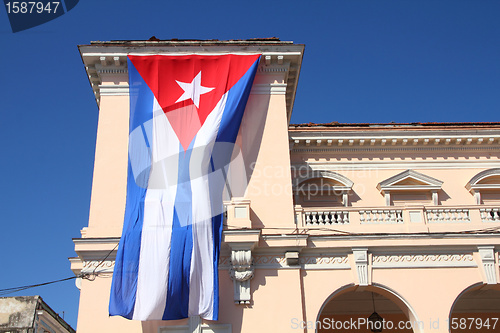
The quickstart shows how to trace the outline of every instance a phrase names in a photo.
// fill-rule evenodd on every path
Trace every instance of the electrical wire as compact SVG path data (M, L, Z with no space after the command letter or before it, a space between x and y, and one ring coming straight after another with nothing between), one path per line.
M402 233L375 233L371 232L367 233L352 232L324 227L312 228L283 227L274 227L252 228L242 228L238 226L235 226L224 224L224 227L233 230L237 229L241 230L245 229L260 230L289 230L296 231L297 233L301 232L306 233L310 231L327 231L331 234L316 234L310 236L341 236L345 235L356 236L364 236L368 235L377 236L383 236L406 235L412 235L414 234ZM496 232L500 231L500 226L492 227L480 229L474 229L458 231L439 232L417 233L420 234L455 234L480 234L492 232ZM265 236L270 236L268 235L262 235Z
M79 278L86 279L90 281L94 281L97 276L100 275L100 272L96 272L97 268L101 266L104 262L118 246L118 242L115 247L101 260L91 273L81 273L74 276L56 280L35 284L15 287L7 288L0 289L0 296L2 296L33 288L62 282Z
M348 231L329 228L321 228L323 227L315 228L300 228L293 226L295 227L274 227L252 228L242 228L239 226L233 226L225 224L224 223L224 227L227 227L228 229L237 230L290 230L298 232L296 233L303 232L307 232L310 230L316 230L325 231L336 232L349 235L355 235L358 233L353 233Z
M78 278L86 279L90 281L94 281L96 277L103 273L97 272L97 270L119 245L118 242L113 249L101 260L91 273L83 273L70 277L36 284L0 289L0 296L6 295L33 288L52 284L66 281ZM339 234L355 236L371 235L378 236L393 236L398 234L388 233L354 233L342 230L338 230L329 228L307 228L287 227L265 227L263 228L253 228L253 230L291 230L297 234L298 236L299 232L307 232L311 230L327 231L332 232L337 232L337 234L333 233L329 234L313 235L316 236L339 236ZM454 232L444 232L447 234L481 234L491 232L496 232L500 231L500 226L487 228L466 230ZM231 226L226 224L223 226L233 229L242 229L241 227L235 226ZM442 232L436 234L444 234ZM398 235L404 235L403 233Z
M48 285L65 281L75 279L82 276L82 274L81 274L74 276L57 280L50 281L37 284L23 286L8 288L0 289L0 296L2 296L13 293L37 287Z
M83 273L86 275L81 277L83 278L92 281L96 280L94 279L99 275L99 271L97 274L96 272L97 268L101 266L104 262L118 246L119 244L118 242L113 249L108 252L108 253L99 263L94 269L92 273Z

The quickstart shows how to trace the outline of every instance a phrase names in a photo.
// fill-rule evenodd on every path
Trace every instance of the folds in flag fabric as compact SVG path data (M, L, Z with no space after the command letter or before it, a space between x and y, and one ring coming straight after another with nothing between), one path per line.
M110 296L109 313L130 319L143 320L163 320L180 319L195 315L210 320L218 320L218 264L222 227L222 196L225 184L228 165L259 61L261 55L185 55L168 56L162 55L128 56L130 96L129 161L126 205L123 230L117 253Z

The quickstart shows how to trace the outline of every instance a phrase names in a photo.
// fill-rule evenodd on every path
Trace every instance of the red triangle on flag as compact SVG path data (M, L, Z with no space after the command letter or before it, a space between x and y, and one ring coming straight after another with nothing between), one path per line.
M166 115L185 151L189 146L208 116L213 110L224 94L235 85L259 57L259 55L241 55L227 54L211 56L203 55L169 56L163 55L139 56L128 56L132 63L153 93Z

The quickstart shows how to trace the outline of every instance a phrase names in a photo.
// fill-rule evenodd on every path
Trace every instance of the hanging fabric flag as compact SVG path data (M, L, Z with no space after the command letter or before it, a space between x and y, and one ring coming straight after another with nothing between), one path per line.
M136 320L163 320L180 319L196 315L209 320L218 320L218 264L222 227L222 198L229 161L261 55L225 55L129 55L128 62L130 97L129 159L126 206L122 236L118 248L111 289L109 314Z

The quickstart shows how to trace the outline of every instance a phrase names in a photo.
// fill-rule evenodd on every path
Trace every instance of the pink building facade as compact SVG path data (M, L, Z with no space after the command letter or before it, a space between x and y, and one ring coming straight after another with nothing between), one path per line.
M275 39L239 41L140 41L96 42L79 47L99 109L99 118L89 224L83 228L81 238L74 239L77 257L70 259L74 274L97 272L91 279L78 279L77 285L81 292L77 332L327 332L342 331L369 332L380 326L383 331L426 332L494 331L500 328L500 277L499 273L500 229L500 123L430 124L321 124L289 125L305 46ZM241 145L240 168L232 175L244 179L247 186L225 202L227 209L220 264L220 320L214 323L195 317L183 320L138 322L109 316L107 310L115 251L121 232L125 207L129 103L126 58L127 54L208 54L233 53L263 53L237 141ZM375 312L380 317L375 321L367 321Z

